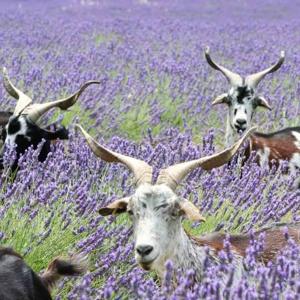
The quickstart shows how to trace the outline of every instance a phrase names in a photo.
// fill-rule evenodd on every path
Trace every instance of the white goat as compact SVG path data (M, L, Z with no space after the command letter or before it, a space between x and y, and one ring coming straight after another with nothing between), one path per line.
M206 157L174 165L160 171L156 184L152 184L152 167L143 161L111 151L99 144L83 129L77 125L81 130L94 154L106 161L123 163L134 173L137 184L137 189L133 195L116 201L100 209L100 214L104 216L128 212L133 220L135 244L135 256L138 263L146 270L154 270L162 277L165 270L164 267L166 260L170 259L174 262L176 267L186 270L192 268L197 269L197 277L200 281L204 258L206 257L205 250L208 246L212 255L216 256L217 252L223 248L224 234L217 233L197 238L188 235L181 225L182 216L194 221L205 221L199 211L190 201L180 198L175 192L176 187L188 173L199 167L208 170L218 167L228 162L254 129L250 129L240 140L231 147L219 153ZM265 229L266 239L265 249L260 259L266 261L272 259L278 251L282 249L286 243L282 226ZM237 268L242 269L242 258L249 243L250 237L246 235L231 235L230 240ZM290 236L299 242L300 229L298 225L290 225L288 228Z

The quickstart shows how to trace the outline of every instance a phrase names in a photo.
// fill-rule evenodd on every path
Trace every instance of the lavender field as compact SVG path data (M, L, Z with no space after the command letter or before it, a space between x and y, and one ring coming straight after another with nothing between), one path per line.
M203 270L202 283L193 284L193 270L177 274L177 287L173 286L170 278L173 273L172 263L168 261L165 282L160 282L155 273L142 270L135 261L133 253L132 227L128 215L105 218L98 214L98 209L111 201L135 191L132 174L121 164L108 164L96 158L74 126L78 122L92 135L110 149L142 159L154 167L155 171L174 163L194 159L224 148L226 110L224 106L212 106L212 99L228 90L228 84L221 74L211 69L204 58L204 48L209 45L212 55L221 63L241 74L254 73L277 61L281 49L286 51L286 61L278 72L267 76L259 86L259 92L269 99L274 110L258 110L253 120L261 132L268 132L288 126L299 126L300 102L300 3L285 0L247 1L228 0L223 4L219 1L124 0L118 1L99 0L0 1L0 66L7 66L12 82L39 102L55 100L73 92L86 80L100 80L102 84L89 87L72 109L65 113L58 110L51 111L43 119L43 124L60 123L71 129L71 138L67 141L60 141L44 163L37 162L37 151L30 150L19 161L20 169L15 180L9 180L7 167L1 175L0 200L0 244L10 246L23 255L26 262L36 271L44 269L53 257L76 252L88 256L89 272L77 279L64 279L54 290L53 299L300 299L300 248L291 241L289 247L272 263L264 265L254 260L264 241L253 242L245 259L247 270L242 277L237 278L229 253L220 253L221 264L207 263ZM215 231L244 233L263 228L277 222L300 222L300 192L293 188L294 176L282 175L281 170L261 168L249 160L243 168L239 161L208 172L197 170L192 172L178 189L180 194L194 203L206 218L206 223L183 222L188 233L198 235ZM1 110L13 110L15 102L0 85ZM10 153L6 153L6 166L12 158Z

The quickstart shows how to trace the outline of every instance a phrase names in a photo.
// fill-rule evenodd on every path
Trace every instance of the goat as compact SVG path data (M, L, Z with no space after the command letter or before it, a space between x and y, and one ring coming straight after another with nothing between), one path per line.
M86 270L86 262L81 258L75 256L67 260L59 258L54 259L48 266L45 272L41 275L36 274L24 261L20 255L10 248L4 247L0 247L0 299L3 300L51 300L52 298L50 294L51 289L62 276L77 276L83 274Z
M3 71L4 86L9 95L18 100L13 114L9 117L8 122L5 126L4 137L4 146L1 152L3 153L5 146L9 146L16 145L16 158L11 167L12 172L17 169L19 157L23 154L28 147L32 146L36 149L38 145L43 139L45 140L38 157L39 162L44 162L51 149L50 146L52 141L58 139L68 139L68 130L63 126L52 132L46 129L41 128L37 123L40 118L41 117L52 108L58 108L65 110L74 105L84 90L91 84L100 84L100 81L89 81L85 83L72 95L59 100L40 104L33 104L31 98L16 88L10 81L6 68L4 68ZM3 123L6 121L9 113L3 115Z
M2 141L4 144L6 137L6 128L5 128L8 123L10 118L13 114L13 112L7 111L0 111L0 142ZM57 130L57 126L55 124L51 124L46 127L46 130ZM53 141L54 144L57 141ZM3 145L2 143L1 147Z
M238 74L234 73L226 68L214 62L211 57L209 51L209 47L207 47L205 51L205 57L209 65L223 74L231 85L230 92L219 95L212 103L213 105L222 104L227 104L229 108L227 118L225 140L225 145L228 146L232 144L238 134L250 128L253 116L257 107L262 107L270 110L272 109L268 101L263 97L255 93L255 89L263 78L268 74L277 71L283 63L285 58L285 54L282 50L279 60L272 66L260 72L249 75L243 78Z
M254 89L267 74L274 72L280 68L284 61L285 56L282 50L281 56L277 63L265 70L261 72L247 76L245 79L240 76L217 64L211 59L208 46L205 52L205 56L209 65L223 73L232 86L229 92L218 97L213 101L213 105L223 103L228 104L229 109L227 118L227 122L225 140L226 145L231 144L235 140L235 136L249 127L256 107L260 106L271 110L271 107L265 98L254 94ZM251 152L254 151L259 155L257 161L262 165L273 165L278 166L280 161L287 160L289 163L289 168L292 174L295 174L297 169L300 169L300 127L290 127L276 132L265 134L266 133L255 132L250 135L250 141L249 145L246 149L246 160L249 157Z
M265 134L266 133L255 132L250 135L249 140L250 141L246 149L245 156L245 160L248 159L252 151L257 152L257 162L261 165L266 165L278 167L281 160L282 161L288 161L288 166L291 174L295 175L298 169L300 169L300 127L290 127L279 131L271 133ZM296 181L296 185L300 183L300 182Z
M167 259L171 259L178 264L178 267L188 268L193 267L201 268L202 261L205 257L205 251L203 246L200 242L204 243L203 239L198 243L195 239L191 239L185 232L181 224L182 215L193 221L203 221L205 220L193 203L177 196L175 192L176 188L186 175L198 167L208 170L222 166L232 159L233 156L254 129L250 129L238 142L223 151L213 155L190 161L177 164L169 167L160 171L157 179L156 184L152 184L152 167L143 161L111 151L96 142L80 125L76 125L82 132L89 146L95 155L108 162L117 162L122 163L130 169L134 174L136 180L137 188L134 195L117 200L100 209L99 213L104 216L128 212L132 219L133 223L135 242L135 257L137 261L145 270L156 270L161 277L164 271L164 264Z

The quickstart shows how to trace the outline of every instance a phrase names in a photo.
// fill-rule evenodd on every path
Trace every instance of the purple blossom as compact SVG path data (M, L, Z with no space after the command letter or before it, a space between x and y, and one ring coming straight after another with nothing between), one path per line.
M259 111L254 120L264 133L287 126L296 126L300 110L299 68L300 64L299 5L291 1L226 1L226 5L218 1L123 0L117 1L87 0L41 1L1 1L0 64L7 67L13 82L39 102L50 100L74 92L85 80L96 79L101 81L99 88L88 90L71 112L51 112L42 119L43 124L64 122L70 130L70 138L67 142L57 141L44 164L37 161L39 150L28 149L19 160L19 171L14 181L7 178L9 166L14 160L14 148L6 151L3 158L5 169L1 175L0 212L0 245L10 245L22 254L35 270L40 271L46 258L77 251L89 256L89 272L79 279L62 281L53 296L60 299L296 299L300 293L299 248L286 232L287 246L274 260L265 266L256 260L264 245L264 236L252 241L244 259L245 271L240 277L234 266L229 240L225 240L225 249L219 253L218 264L212 259L207 248L200 283L194 283L194 269L179 273L168 261L164 282L158 282L156 275L144 272L136 263L133 256L132 230L130 222L126 216L102 218L97 211L112 200L132 193L134 187L131 173L121 165L105 163L93 155L82 139L73 129L75 123L81 123L97 140L113 150L142 159L153 166L155 177L160 169L172 164L211 154L224 147L225 107L212 107L213 98L227 89L227 84L220 74L212 71L203 58L203 50L208 44L220 62L242 74L253 73L275 61L281 49L287 51L287 60L275 77L271 75L261 83L259 92L269 97L274 108L271 112ZM179 190L181 196L191 200L207 218L207 225L194 224L186 227L198 235L216 231L249 233L278 221L299 221L300 193L292 188L296 175L287 174L284 161L278 170L256 166L253 156L243 167L238 158L229 165L210 171L195 170L185 180ZM1 110L12 110L16 102L1 88Z

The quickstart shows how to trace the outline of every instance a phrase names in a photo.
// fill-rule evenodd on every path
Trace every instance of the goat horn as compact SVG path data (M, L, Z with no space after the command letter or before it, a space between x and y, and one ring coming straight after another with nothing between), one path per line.
M4 87L8 93L10 95L14 98L18 100L14 111L14 115L18 115L28 106L32 103L32 99L28 96L15 87L10 80L8 74L7 70L4 66L3 69L3 81Z
M257 87L257 86L264 77L268 74L276 71L280 68L283 63L285 59L285 52L283 51L281 51L279 60L275 64L268 68L260 72L250 75L245 78L245 84L253 88Z
M169 186L173 190L175 190L178 184L183 180L185 176L196 168L201 167L205 170L210 170L221 166L228 162L238 150L243 143L248 137L250 134L256 130L256 127L251 127L253 128L249 129L241 139L230 147L216 154L198 159L190 161L177 164L169 167L160 171L157 181L157 184L165 184Z
M120 154L107 149L98 143L79 125L75 125L75 127L79 128L83 134L89 146L95 155L108 162L117 162L122 163L128 167L134 174L136 181L136 183L138 186L144 183L148 183L151 184L152 180L152 167L145 162L141 160Z
M35 104L31 105L27 108L24 110L23 114L26 114L30 119L32 122L36 122L41 116L51 109L55 107L57 107L63 110L65 110L75 104L79 97L82 93L89 85L94 84L100 84L100 82L98 81L87 81L73 94L71 96L55 101L39 104Z
M209 52L210 51L209 47L206 47L205 53L205 57L209 65L213 68L222 72L222 73L227 79L230 84L234 86L238 86L243 84L243 80L241 76L238 74L233 72L222 66L215 63L212 59Z

